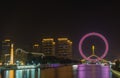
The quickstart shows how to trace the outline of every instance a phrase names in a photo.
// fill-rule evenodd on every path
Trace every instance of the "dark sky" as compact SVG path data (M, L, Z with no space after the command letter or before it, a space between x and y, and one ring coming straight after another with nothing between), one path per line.
M29 2L11 2L13 1L7 2L1 2L0 5L0 35L1 39L5 37L9 37L15 41L17 45L28 45L35 41L36 41L40 40L43 36L47 35L52 37L67 36L73 41L73 49L76 55L77 53L78 55L78 47L79 39L85 34L91 32L98 32L104 35L108 40L110 47L108 57L112 57L111 54L115 56L112 56L115 57L120 55L120 9L119 11L120 7L119 4L112 2L105 2L99 1L101 2L89 1L80 1L82 0L77 1L73 0L74 1L66 1L44 0L46 1L36 2L35 1Z

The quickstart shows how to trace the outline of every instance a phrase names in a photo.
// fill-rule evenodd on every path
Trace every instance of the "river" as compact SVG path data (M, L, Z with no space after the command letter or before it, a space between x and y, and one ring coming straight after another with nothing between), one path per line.
M29 69L13 70L0 70L0 78L114 78L116 77L112 77L112 75L109 68L107 67L101 68L101 67L99 64L98 66L92 65L91 66L85 65L70 65L66 66L63 66L50 68L40 69L41 68L35 69Z

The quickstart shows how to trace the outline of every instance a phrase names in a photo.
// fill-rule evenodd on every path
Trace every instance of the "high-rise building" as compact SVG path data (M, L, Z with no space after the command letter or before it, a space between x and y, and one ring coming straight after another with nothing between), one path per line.
M10 55L11 47L11 43L12 43L10 39L6 39L2 41L2 61L4 62L8 62L10 59Z
M45 38L43 39L42 40L42 52L47 56L55 56L55 43L53 38Z
M6 39L2 41L2 54L6 54L10 53L11 40L10 39Z
M56 56L58 57L67 58L72 58L72 54L73 56L72 51L72 41L71 41L67 38L58 38L57 41L57 45L56 50L57 48L56 52Z

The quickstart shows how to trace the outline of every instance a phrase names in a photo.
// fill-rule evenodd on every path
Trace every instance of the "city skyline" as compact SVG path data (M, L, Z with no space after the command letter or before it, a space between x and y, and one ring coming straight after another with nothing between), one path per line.
M98 39L100 38L98 37L93 36L93 37L88 38L84 40L83 48L83 52L86 53L84 54L88 56L92 54L91 53L92 49L91 48L93 44L95 44L97 48L98 49L94 52L98 52L96 53L98 56L102 56L101 55L105 49L104 41L102 39ZM34 52L35 48L34 50L33 46L36 45L38 46L39 44L40 48L42 48L42 44L44 39L53 39L56 41L53 43L57 43L57 44L54 45L58 46L58 45L58 41L56 40L61 39L70 39L66 37L61 37L57 38L49 37L46 36L46 37L39 39L41 40L37 40L34 42L33 40L33 43L25 44L26 45L21 45L18 43L8 38L7 38L4 40L2 41L10 41L10 43L13 43L15 45L16 49L19 48L23 49L27 51L31 51L29 52L33 51ZM78 51L78 55L76 55L75 50L72 50L73 56L75 58L76 58L80 59L81 57L81 56ZM72 45L73 48L70 49L74 49L76 48ZM111 58L107 56L107 58L109 58L108 60L111 60L109 59ZM38 51L41 52L42 52L42 50ZM57 50L54 52L57 53ZM56 47L53 48L58 49ZM72 40L71 43L73 43ZM35 52L37 52L36 50ZM114 59L113 57L112 59Z
M35 2L15 2L1 3L1 8L0 6L1 11L0 14L1 18L0 27L0 39L1 39L7 36L8 37L9 37L19 44L22 45L30 44L30 43L40 39L45 35L47 36L47 35L51 37L56 37L56 34L61 36L63 35L69 37L73 42L73 50L75 53L77 57L78 53L80 57L80 55L78 49L79 40L81 39L84 34L91 32L97 32L103 34L107 39L109 43L110 47L108 54L106 57L113 57L110 55L114 55L112 56L117 57L117 55L120 55L120 39L119 32L120 34L119 28L120 22L120 17L118 9L120 8L119 4L117 4L110 2L105 2L83 1L76 1L62 2L64 1L59 2L52 0L54 1L43 1L39 3Z

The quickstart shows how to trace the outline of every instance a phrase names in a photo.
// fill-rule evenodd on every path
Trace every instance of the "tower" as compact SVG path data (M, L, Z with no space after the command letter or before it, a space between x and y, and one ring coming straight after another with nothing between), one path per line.
M96 46L92 45L92 55L95 55L95 51L94 53L95 50L95 47Z
M11 44L10 55L10 64L14 64L14 44Z

